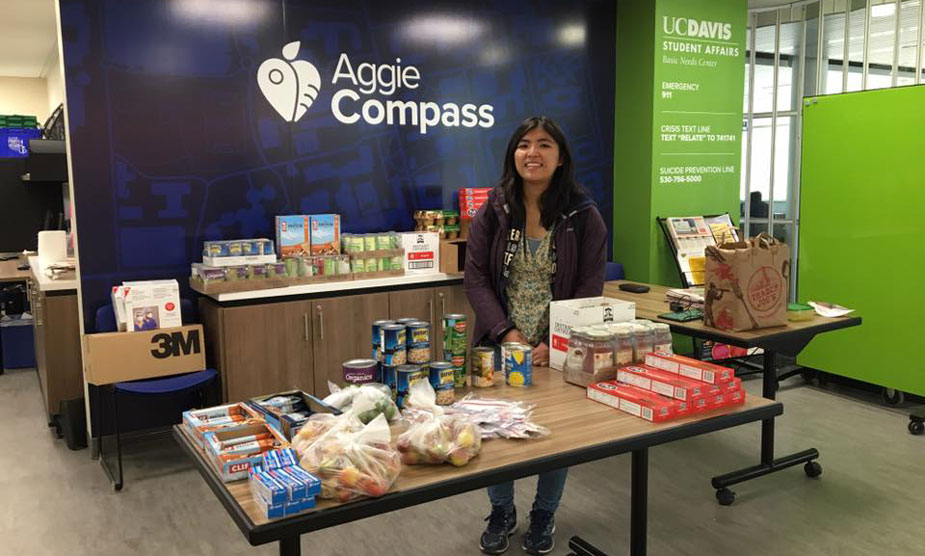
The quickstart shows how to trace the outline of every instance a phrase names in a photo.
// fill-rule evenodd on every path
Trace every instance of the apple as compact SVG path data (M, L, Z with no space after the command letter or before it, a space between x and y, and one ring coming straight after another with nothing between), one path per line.
M455 466L459 467L463 466L467 464L470 458L470 456L467 450L463 448L457 448L450 453L448 459L449 463Z
M344 469L340 471L339 476L340 483L347 488L351 488L355 486L359 477L359 472L356 467L351 466Z

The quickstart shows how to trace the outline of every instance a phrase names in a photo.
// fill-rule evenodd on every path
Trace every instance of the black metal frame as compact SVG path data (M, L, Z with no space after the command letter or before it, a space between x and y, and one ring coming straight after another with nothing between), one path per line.
M173 434L178 443L194 462L197 469L250 543L256 545L280 541L280 554L299 555L299 538L302 534L381 514L548 471L601 459L629 452L633 452L631 532L631 555L644 556L646 547L647 480L648 448L674 441L762 420L771 419L783 413L783 405L776 403L658 430L651 433L599 444L464 476L453 478L412 490L391 493L379 498L362 500L277 520L261 525L255 525L230 493L211 466L179 425L173 428Z
M759 336L746 341L726 334L721 330L713 329L692 328L682 323L660 320L670 326L673 332L699 338L713 340L749 349L757 347L764 350L762 397L774 400L781 379L797 373L793 372L777 376L776 357L777 353L793 357L799 354L817 334L860 325L862 321L859 316L837 320L810 327L784 330ZM817 449L813 448L778 458L774 458L775 423L773 418L762 420L760 464L714 477L711 482L716 491L716 495L721 504L728 505L734 501L735 494L727 487L804 463L806 474L813 478L821 474L821 467L815 461L820 455Z

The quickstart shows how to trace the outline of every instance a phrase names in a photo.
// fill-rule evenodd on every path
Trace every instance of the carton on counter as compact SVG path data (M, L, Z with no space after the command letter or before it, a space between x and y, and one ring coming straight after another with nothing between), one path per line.
M336 255L340 254L340 248L341 244L340 233L341 228L340 215L336 214L324 214L320 215L310 215L309 220L310 232L309 236L310 248L311 255Z
M280 259L289 256L311 255L310 240L310 228L308 215L289 215L287 216L276 216L275 220L276 228L276 251Z
M562 371L568 350L569 339L572 328L579 326L615 322L628 322L636 317L636 303L605 297L592 297L550 302L549 317L549 366Z
M645 365L652 367L696 380L712 384L729 382L735 378L733 369L678 355L669 355L651 353L646 354Z
M206 433L205 438L205 447L206 456L224 482L229 482L247 478L252 467L261 464L263 453L256 450L230 454L223 452L222 447L224 443L245 437L260 435L268 435L278 449L290 446L280 432L263 422L232 430L222 430Z
M683 412L688 408L682 410L678 401L625 384L621 384L615 381L609 381L589 385L587 389L587 398L602 403L654 423L670 420L679 417L679 410Z
M708 385L668 372L646 366L628 366L618 369L617 380L624 383L668 397L684 401L689 401L706 394Z
M400 234L400 245L404 250L404 269L406 274L425 274L438 273L440 266L440 245L439 234L435 232L408 232Z
M244 403L233 403L209 408L185 411L182 416L184 426L191 434L202 449L206 450L206 436L211 433L222 431L234 431L265 422L260 414Z

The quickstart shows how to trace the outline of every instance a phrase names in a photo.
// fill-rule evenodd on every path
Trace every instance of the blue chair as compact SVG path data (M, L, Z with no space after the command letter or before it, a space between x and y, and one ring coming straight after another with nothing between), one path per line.
M625 275L624 270L622 263L616 262L607 262L605 270L605 282L617 280L621 280L625 279Z
M102 431L98 434L100 440L99 457L101 465L116 491L120 491L124 484L118 410L119 395L142 396L155 396L178 395L196 390L202 391L216 380L217 372L213 368L201 371L159 378L122 382L106 386L111 390L112 398L113 425L117 451L118 479L116 479L106 462L103 454ZM97 310L95 317L95 332L114 332L118 330L112 305L105 305ZM181 299L181 314L185 317L192 315L192 303L187 299ZM98 415L102 416L101 408L102 396L97 396L97 405ZM183 324L190 324L185 318Z

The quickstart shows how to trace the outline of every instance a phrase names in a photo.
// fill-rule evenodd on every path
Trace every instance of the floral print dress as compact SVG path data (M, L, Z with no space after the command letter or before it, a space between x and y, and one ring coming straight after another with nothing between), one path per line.
M552 300L551 282L554 270L552 251L553 229L549 229L534 250L529 243L538 241L527 239L525 233L510 265L510 276L506 291L508 299L507 305L509 317L517 328L528 340L534 346L547 339L549 320L549 305Z

